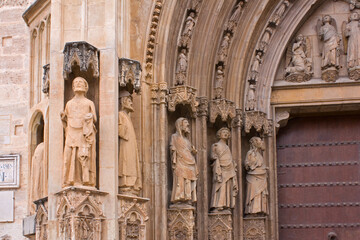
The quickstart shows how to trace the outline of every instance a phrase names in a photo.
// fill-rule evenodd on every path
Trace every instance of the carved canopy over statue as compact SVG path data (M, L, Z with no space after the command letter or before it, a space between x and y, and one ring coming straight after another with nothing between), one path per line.
M258 137L252 137L250 140L250 149L246 155L245 164L245 168L247 172L246 178L247 188L246 201L245 210L245 214L268 213L268 198L267 175L267 169L265 166L264 160L262 155L262 151L265 150L264 142Z
M218 142L213 144L211 150L211 158L214 160L212 164L213 172L213 183L211 203L211 207L216 211L218 211L229 208L234 208L235 204L236 195L238 194L238 185L236 175L236 163L233 161L232 154L228 145L227 146L227 141L230 137L230 130L227 128L221 128L217 133L217 137L220 138Z
M186 118L180 118L175 121L176 132L171 137L170 148L171 160L173 172L173 185L171 197L171 203L183 203L191 205L197 201L196 194L196 187L198 175L198 171L195 158L194 156L197 152L195 148L188 139L187 137L190 132L189 123Z
M72 83L72 88L75 95L71 100L66 103L65 110L60 114L65 130L64 165L63 168L63 187L70 186L88 186L95 187L96 181L96 129L94 124L97 120L94 103L85 96L88 90L88 83L83 77L76 77Z
M140 164L137 143L135 131L129 113L134 111L132 105L133 104L131 95L128 91L124 90L120 92L120 109L118 117L119 152L119 187L121 193L128 193L138 195L142 187L142 180Z

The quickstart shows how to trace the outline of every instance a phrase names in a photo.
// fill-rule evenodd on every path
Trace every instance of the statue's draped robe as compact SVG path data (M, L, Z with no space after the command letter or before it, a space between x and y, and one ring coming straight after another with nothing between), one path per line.
M247 154L245 161L245 168L248 169L246 177L247 188L246 201L245 214L263 213L268 213L268 205L267 201L268 197L267 178L267 174L262 155L257 151L259 150L251 149Z
M124 111L120 111L118 115L119 119L118 132L119 138L119 188L131 188L138 191L142 188L142 184L140 166L138 151L137 142L134 128L131 120L128 114Z
M31 201L33 201L38 200L47 196L47 176L48 172L47 161L45 157L45 145L43 141L42 143L38 144L36 148L32 157L31 170Z
M212 145L212 158L216 160L212 163L213 171L213 184L212 191L211 208L233 208L235 204L235 200L237 193L237 184L235 166L230 149L225 143L219 142Z
M346 27L346 34L348 37L348 42L347 57L348 67L350 68L359 67L360 65L360 31L359 22L354 20L350 22L349 22Z
M320 33L319 33L321 37L324 42L322 57L322 67L330 67L335 66L335 67L339 65L339 60L337 56L337 49L339 45L338 40L339 40L337 34L336 30L333 26L329 24L326 24L320 28Z
M96 129L94 124L96 121L96 113L94 103L90 100L86 98L77 99L73 97L66 105L64 113L66 118L62 120L65 122L65 137L64 160L63 178L64 182L64 186L75 185L95 186L96 182Z
M196 184L198 172L195 159L192 153L193 148L189 140L177 133L176 133L171 136L170 148L172 157L173 171L173 186L171 198L171 202L191 201L194 202L196 201Z

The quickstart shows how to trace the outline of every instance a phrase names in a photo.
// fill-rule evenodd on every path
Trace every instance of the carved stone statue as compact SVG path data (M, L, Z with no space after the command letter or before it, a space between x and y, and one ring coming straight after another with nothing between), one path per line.
M237 24L241 14L241 11L244 5L247 0L240 0L234 8L233 13L230 18L227 24L227 29L232 30L236 27Z
M260 66L262 62L262 58L263 54L261 51L258 51L256 55L253 63L251 69L251 79L256 80L257 76L259 72Z
M186 118L180 118L175 121L176 132L171 136L170 147L171 160L173 172L173 185L171 197L171 203L183 203L191 205L197 201L196 194L196 188L198 175L198 171L195 158L194 156L197 152L195 148L191 143L187 137L190 132L189 123Z
M214 209L214 211L220 211L224 209L230 208L234 208L235 204L236 195L238 194L238 185L236 175L236 168L237 164L233 160L231 151L227 144L227 141L230 137L230 130L227 128L222 128L217 132L217 136L220 140L212 145L211 152L211 158L214 160L212 164L213 172L213 183L211 203L210 207Z
M127 91L120 91L120 110L118 114L118 124L119 146L119 187L121 193L128 193L138 195L142 187L142 179L136 136L135 132L129 113L134 111L132 105L133 104L131 94Z
M184 30L181 37L180 42L181 46L188 46L189 43L192 36L192 32L196 22L195 21L195 13L191 11L187 18L185 22L185 25Z
M289 1L287 0L285 0L279 7L276 11L274 15L271 17L270 22L275 24L276 26L280 24L281 20L281 19L283 16L286 10L289 5Z
M359 13L355 12L350 15L349 22L345 25L344 34L347 39L347 61L349 72L350 78L356 80L358 80L360 76L359 77L360 71L360 40Z
M186 77L187 67L188 65L186 53L187 53L186 49L182 49L178 57L178 59L176 71L176 79L175 85L183 85L186 81Z
M94 124L97 120L94 103L85 96L88 90L88 83L83 77L76 77L72 83L72 88L75 95L71 100L66 103L65 110L60 114L65 130L64 165L63 170L63 187L77 185L95 187L96 181L96 129Z
M39 143L36 148L32 157L31 168L31 201L35 201L45 197L49 194L47 193L48 185L48 165L47 161L45 157L45 146L44 142Z
M228 50L230 43L230 39L231 35L230 33L226 33L224 36L222 41L220 47L218 54L219 61L223 61L223 63L226 59L228 54Z
M224 75L223 68L220 64L219 66L217 66L216 76L215 85L215 98L218 99L223 97L223 89Z
M250 140L250 149L246 155L245 164L245 168L247 172L246 177L247 188L245 210L245 214L268 213L268 197L267 174L267 169L265 166L264 160L262 155L262 151L265 150L264 142L258 137L252 137Z
M261 40L260 45L260 50L264 52L265 52L268 45L273 32L272 28L268 27L266 28Z
M246 111L250 111L255 110L256 105L256 101L255 90L256 88L254 84L250 84L249 87L247 97L246 105L245 107Z
M325 15L322 20L323 21L318 20L318 34L322 43L323 41L322 61L323 79L330 81L335 81L337 77L337 71L339 67L339 53L340 39L337 32L335 20L329 15ZM324 78L324 71L329 70L331 71L331 76L327 76L330 74L326 73Z

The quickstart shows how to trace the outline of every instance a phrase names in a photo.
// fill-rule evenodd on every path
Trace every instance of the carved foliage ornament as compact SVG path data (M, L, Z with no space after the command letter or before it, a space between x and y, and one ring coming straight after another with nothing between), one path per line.
M185 209L187 208L183 209L169 209L168 212L168 219L169 239L172 240L193 240L194 238L194 227L195 223L194 214L194 209L192 208Z
M142 69L141 68L140 62L135 60L124 58L120 58L119 61L119 83L120 87L125 87L129 88L129 86L132 86L128 90L131 94L134 90L137 93L139 93L141 88L141 81L140 83L141 73Z
M26 6L28 4L28 0L0 0L0 8L6 6Z
M174 112L176 110L176 106L179 104L185 105L189 105L192 112L194 114L196 113L198 105L199 105L198 101L196 99L196 89L192 87L188 86L177 86L169 89L168 104L168 109L170 112Z
M265 222L264 218L249 218L251 219L245 218L244 221L244 239L247 240L265 240Z
M246 133L250 133L251 128L255 128L255 130L269 136L273 135L272 134L273 128L272 130L273 123L272 125L272 120L266 118L266 113L258 111L249 111L245 113L244 120L244 129Z
M88 43L84 41L78 42L69 42L65 44L64 52L64 62L63 75L66 81L68 79L69 75L72 71L72 67L75 63L80 66L80 71L85 72L89 70L91 65L93 72L93 77L99 77L99 50L95 47Z
M165 104L167 100L168 93L167 84L168 83L165 82L161 83L156 83L151 85L151 94L152 104Z
M232 238L232 218L231 213L226 214L222 213L217 214L213 213L212 213L210 214L209 215L209 239L212 240L216 240L220 239L227 240L231 240Z
M211 101L210 102L209 106L210 110L210 122L213 123L215 122L217 117L220 117L222 121L226 121L229 119L233 119L236 115L236 110L234 102L224 99L216 99Z

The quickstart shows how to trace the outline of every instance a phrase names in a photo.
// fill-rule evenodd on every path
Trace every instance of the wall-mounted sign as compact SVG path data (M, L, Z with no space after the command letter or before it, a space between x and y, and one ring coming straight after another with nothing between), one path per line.
M13 154L11 155L1 155L0 158L0 188L18 188L19 186L19 181L20 155L18 154Z

